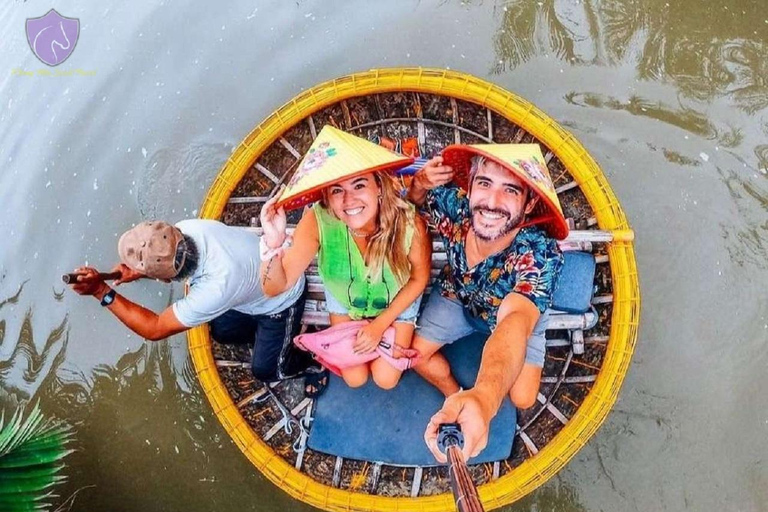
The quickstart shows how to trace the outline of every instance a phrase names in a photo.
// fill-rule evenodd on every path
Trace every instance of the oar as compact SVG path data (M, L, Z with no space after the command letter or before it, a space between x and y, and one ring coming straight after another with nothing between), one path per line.
M122 273L118 271L107 273L97 273L99 274L92 279L94 280L104 280L102 281L119 279L122 275ZM62 275L62 281L66 284L73 284L81 281L78 279L86 274L72 273Z
M464 439L459 423L447 423L439 425L437 444L441 451L446 454L448 460L450 483L458 512L485 512L478 495L476 487L470 475L461 450L464 444Z

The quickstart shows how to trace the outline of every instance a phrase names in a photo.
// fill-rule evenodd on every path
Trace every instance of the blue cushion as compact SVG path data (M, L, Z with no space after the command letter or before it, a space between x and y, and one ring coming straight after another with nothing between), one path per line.
M590 309L594 286L594 278L596 265L594 256L590 253L574 251L565 251L564 256L564 263L558 283L552 301L552 308L558 310L573 314L579 314L584 313Z
M436 466L436 462L423 441L423 434L430 417L441 408L444 398L442 394L411 370L405 372L398 386L390 391L381 390L371 381L361 388L350 388L339 378L333 375L325 392L318 400L307 446L314 450L351 459L381 462L393 465ZM516 425L516 410L506 398L501 409L490 425L489 445L471 462L480 463L506 459L510 456ZM454 375L462 386L471 387L475 380L486 335L474 334L448 345L444 352L450 363Z

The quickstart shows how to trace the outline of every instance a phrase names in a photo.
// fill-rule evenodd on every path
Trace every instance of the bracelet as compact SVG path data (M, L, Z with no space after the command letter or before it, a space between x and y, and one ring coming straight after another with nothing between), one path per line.
M263 263L271 260L276 256L282 256L286 247L290 246L292 240L287 236L283 244L279 247L275 249L268 247L262 236L259 243L260 253L260 259Z

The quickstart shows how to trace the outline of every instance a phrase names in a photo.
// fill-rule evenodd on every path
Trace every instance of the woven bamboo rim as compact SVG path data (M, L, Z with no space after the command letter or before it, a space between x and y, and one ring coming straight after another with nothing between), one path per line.
M588 200L601 230L630 230L625 214L598 165L574 137L531 103L493 84L463 73L448 70L417 68L392 68L356 73L323 83L298 95L269 116L250 133L231 155L212 184L200 210L200 218L219 219L233 190L257 158L284 132L311 114L342 100L369 94L404 91L438 94L473 102L493 110L524 129L547 146L567 168ZM637 337L640 313L640 295L633 241L614 241L608 248L613 285L614 301L608 349L599 374L589 394L565 427L538 453L498 479L480 486L479 495L486 509L495 509L518 500L550 479L584 446L602 424L616 400L630 363ZM334 488L317 482L285 461L252 431L233 402L219 376L211 350L211 339L206 325L188 331L189 351L200 383L217 417L234 442L260 472L293 497L321 509L332 511L381 511L402 510L433 512L453 510L454 504L450 494L414 498L378 496Z

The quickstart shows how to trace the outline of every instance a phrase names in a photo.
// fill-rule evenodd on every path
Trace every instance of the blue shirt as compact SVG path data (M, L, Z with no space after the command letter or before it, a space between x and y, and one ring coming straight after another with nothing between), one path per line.
M191 219L178 222L176 226L183 234L192 238L198 250L198 267L188 279L189 291L186 296L173 304L173 311L180 323L188 327L193 327L210 321L231 309L250 315L266 315L280 312L292 305L299 299L304 289L305 279L303 275L293 287L274 297L267 296L263 293L260 276L259 237L245 228L229 226L215 220Z

